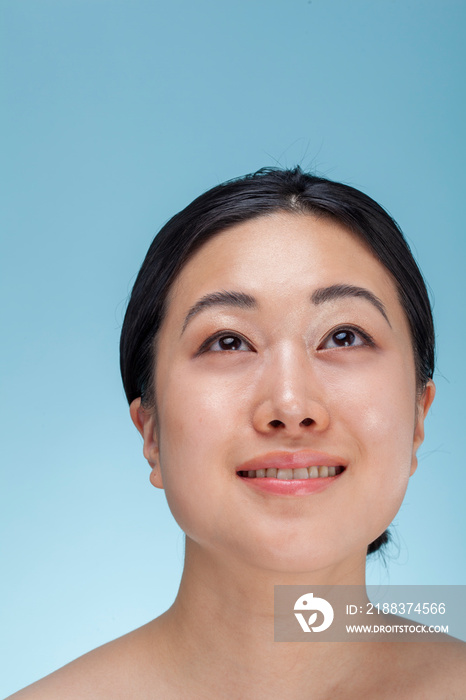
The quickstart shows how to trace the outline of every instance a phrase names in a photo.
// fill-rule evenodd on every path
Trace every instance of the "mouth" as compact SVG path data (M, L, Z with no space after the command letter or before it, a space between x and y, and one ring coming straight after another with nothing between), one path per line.
M312 479L333 477L337 476L343 472L345 467L341 465L337 466L318 465L314 465L309 467L287 468L269 468L265 469L261 468L253 470L241 470L236 473L243 478L268 479L289 480L303 480Z
M346 461L340 457L320 452L303 450L296 452L279 451L258 456L241 464L236 473L242 483L249 486L254 491L277 496L303 496L320 493L324 491L340 479L342 474L346 469Z

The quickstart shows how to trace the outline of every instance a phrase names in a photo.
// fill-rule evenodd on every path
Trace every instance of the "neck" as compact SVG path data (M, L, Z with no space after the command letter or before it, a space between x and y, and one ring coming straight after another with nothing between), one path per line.
M178 595L173 605L162 618L166 637L172 640L174 658L186 668L196 669L200 689L206 683L213 683L218 672L219 689L226 678L238 685L236 697L253 696L258 698L263 696L251 692L259 680L266 698L278 696L292 698L290 682L299 686L311 677L315 680L320 677L319 688L335 681L346 665L341 663L345 648L352 647L353 656L359 644L341 645L337 643L274 643L274 585L364 585L365 555L354 556L329 568L317 571L293 573L259 569L207 551L187 537L184 571ZM289 679L289 668L300 669Z

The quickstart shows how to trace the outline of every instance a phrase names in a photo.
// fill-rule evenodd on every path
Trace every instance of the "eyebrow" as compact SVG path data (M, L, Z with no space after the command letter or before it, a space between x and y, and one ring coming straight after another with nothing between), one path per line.
M234 307L242 309L255 309L258 305L256 299L252 296L242 292L221 290L221 291L207 294L197 301L189 310L184 320L181 335L183 334L188 324L197 314L206 309L217 306L230 307ZM370 302L382 315L391 328L391 325L385 307L381 300L375 294L364 288L351 285L339 284L317 289L312 293L311 300L314 305L318 305L338 299L351 297L362 298Z
M385 319L391 328L391 325L383 302L374 294L370 291L361 287L350 285L340 284L318 289L314 291L311 298L313 303L317 305L339 299L349 297L363 298L370 302L382 315Z
M245 309L250 309L257 308L257 302L254 297L243 292L229 291L222 291L213 293L206 295L197 301L189 310L185 318L181 334L184 332L188 324L195 315L208 308L215 306L227 306Z

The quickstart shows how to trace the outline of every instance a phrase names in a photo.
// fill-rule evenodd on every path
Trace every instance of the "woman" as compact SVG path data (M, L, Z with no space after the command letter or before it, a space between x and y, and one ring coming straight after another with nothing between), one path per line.
M132 291L121 336L121 368L132 419L142 436L153 485L165 489L172 513L186 534L185 568L174 606L150 624L83 657L13 697L18 698L288 698L461 698L466 678L463 645L458 642L394 644L389 642L288 644L274 642L274 585L364 585L366 555L380 548L387 539L386 530L400 507L424 434L424 421L435 394L433 380L434 334L430 307L423 279L396 224L374 201L351 187L306 175L298 168L292 171L266 170L211 189L170 220L153 241Z

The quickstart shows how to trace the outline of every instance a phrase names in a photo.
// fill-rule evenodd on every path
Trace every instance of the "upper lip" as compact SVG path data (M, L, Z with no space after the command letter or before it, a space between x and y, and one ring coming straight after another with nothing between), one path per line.
M236 471L244 471L273 468L282 469L290 469L317 466L330 466L328 467L346 466L346 462L340 457L322 452L306 450L302 450L296 452L276 451L257 456L245 462L238 467Z

